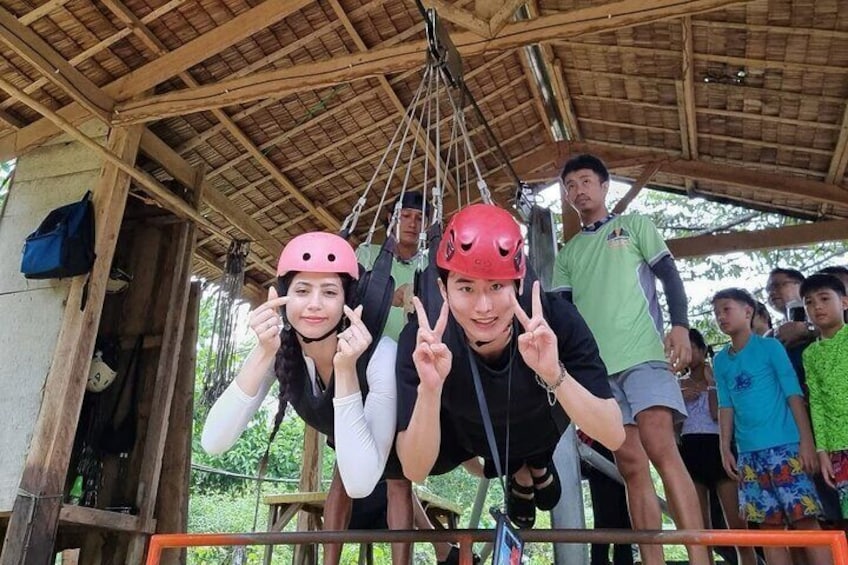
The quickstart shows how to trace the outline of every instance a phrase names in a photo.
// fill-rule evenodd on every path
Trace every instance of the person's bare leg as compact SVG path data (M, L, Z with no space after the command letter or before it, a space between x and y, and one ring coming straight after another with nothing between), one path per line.
M740 516L739 512L738 491L736 483L731 480L724 480L717 484L716 489L728 529L747 529L747 524ZM736 549L739 565L757 565L757 558L753 547L749 547L737 546Z
M652 407L640 412L636 417L642 444L649 459L657 470L663 482L670 509L678 529L698 530L704 527L702 516L697 507L698 499L693 482L687 470L677 447L674 434L672 410L664 407ZM703 546L687 546L690 564L695 565L709 565L710 561L709 550Z
M387 519L389 528L393 530L413 530L413 510L412 487L411 482L405 479L389 479L387 483L387 496L388 500ZM392 543L392 565L411 565L411 545L407 543Z
M784 547L763 547L763 552L768 565L794 565L789 553L788 548ZM759 529L764 530L773 530L782 531L786 529L783 525L769 524L759 524Z
M648 459L642 445L638 428L633 425L625 425L626 434L624 443L619 450L614 453L615 462L625 482L628 506L633 530L658 530L662 528L661 517L661 511L653 485L648 465ZM643 565L664 565L665 561L662 546L641 544L639 547Z
M709 491L706 486L694 481L694 485L701 510L702 518L705 528L708 529L712 528L711 521L710 508ZM714 564L713 551L708 547L708 554L711 564Z
M817 565L831 565L832 561L832 555L829 547L817 546L805 547L805 552L809 563L813 563ZM793 523L792 529L801 530L822 530L819 522L814 518L804 518Z
M419 498L413 491L412 496L413 513L414 511L413 519L415 528L421 530L430 530L435 529L427 515ZM433 546L437 561L444 561L448 556L452 547L449 543L434 543Z
M325 503L323 517L325 530L346 530L350 521L352 508L352 500L346 492L336 465ZM343 544L328 544L323 545L323 565L338 565L340 558Z

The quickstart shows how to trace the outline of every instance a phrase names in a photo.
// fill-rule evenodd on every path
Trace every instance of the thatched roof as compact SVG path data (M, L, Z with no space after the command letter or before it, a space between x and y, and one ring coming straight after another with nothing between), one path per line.
M204 215L217 230L202 225L196 271L213 277L228 244L225 234L255 239L248 278L261 285L273 275L274 251L292 235L308 230L336 228L353 206L378 163L420 81L425 43L421 16L413 0L4 0L0 16L4 90L21 90L76 124L95 115L116 125L147 122L139 165L163 182L176 175L160 166L164 155L178 155L207 174ZM636 179L648 171L655 186L814 219L848 218L845 174L848 163L848 0L669 1L514 0L434 1L464 59L466 83L519 174L530 181L551 180L570 150L599 151L620 176ZM47 139L56 129L28 105L8 96L0 102L0 156L12 156ZM471 122L472 142L497 200L507 203L516 188L480 124ZM412 178L423 178L421 159Z

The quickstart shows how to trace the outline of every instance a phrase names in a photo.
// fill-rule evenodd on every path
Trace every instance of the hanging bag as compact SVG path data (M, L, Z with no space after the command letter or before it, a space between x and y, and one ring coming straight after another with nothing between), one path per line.
M88 273L92 268L95 258L94 248L95 238L94 211L91 199L91 192L87 191L80 201L62 206L51 211L35 231L27 237L24 245L21 266L21 271L27 279L42 279L70 277Z

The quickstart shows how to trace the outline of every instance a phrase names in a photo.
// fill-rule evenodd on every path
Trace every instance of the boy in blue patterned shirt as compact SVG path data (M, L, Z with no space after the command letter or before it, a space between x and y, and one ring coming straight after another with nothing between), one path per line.
M783 346L777 340L752 334L751 323L756 304L749 292L736 288L719 291L712 300L715 317L721 331L731 338L731 344L715 356L714 371L718 394L721 452L723 466L730 477L738 480L740 512L747 521L759 524L760 529L820 529L817 519L821 512L820 502L809 474L816 472L818 460L799 382ZM786 548L765 548L766 560L771 565L790 563ZM809 547L806 551L810 563L827 564L832 561L828 549ZM738 451L738 459L734 454L731 447L734 438Z

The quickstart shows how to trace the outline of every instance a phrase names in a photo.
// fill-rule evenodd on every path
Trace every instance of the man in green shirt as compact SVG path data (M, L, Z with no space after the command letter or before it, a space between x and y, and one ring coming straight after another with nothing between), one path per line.
M583 229L559 251L554 269L553 286L570 297L594 335L610 378L611 387L622 411L626 434L624 445L615 454L616 463L626 483L629 509L634 529L661 529L661 513L647 463L652 462L662 478L673 515L679 528L702 529L703 524L695 488L682 460L675 440L674 423L686 417L686 410L675 375L687 367L691 356L685 291L671 254L653 223L643 216L609 214L605 201L609 185L609 173L601 160L591 155L578 155L567 162L562 173L565 200L579 213ZM664 339L655 281L658 277L663 284L669 306L672 329ZM662 546L644 545L640 549L645 565L660 565L664 562ZM707 565L710 561L707 548L692 545L689 549L690 564Z
M425 207L422 192L413 191L404 193L401 199L401 206L396 235L397 242L391 273L395 283L395 291L391 309L382 335L390 337L396 342L406 322L406 310L411 308L414 278L418 264L418 242ZM380 250L380 245L375 244L369 245L361 244L356 251L357 258L366 270L372 269ZM389 209L386 221L387 226L397 203L397 199Z

